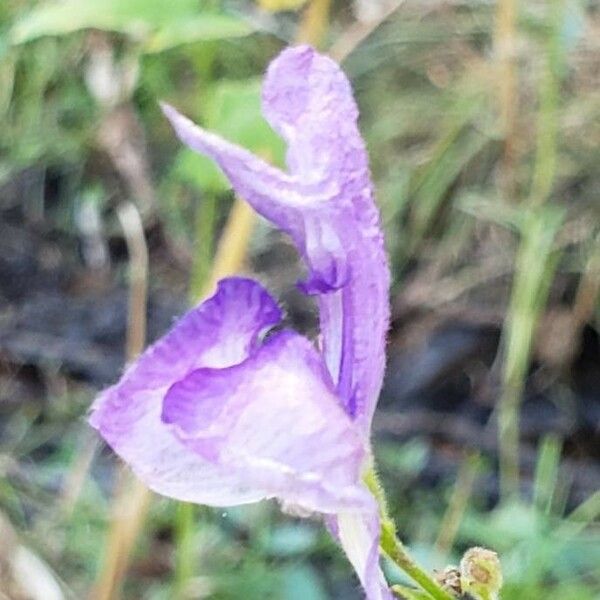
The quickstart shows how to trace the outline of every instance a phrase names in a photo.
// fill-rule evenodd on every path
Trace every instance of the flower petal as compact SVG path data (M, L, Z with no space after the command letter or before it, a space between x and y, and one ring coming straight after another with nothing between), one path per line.
M327 365L348 413L367 435L381 386L385 362L385 338L389 321L388 297L389 273L378 213L374 203L366 150L357 126L358 113L348 80L335 62L305 45L285 50L270 64L263 89L263 110L270 123L288 142L288 175L247 151L200 128L168 106L162 107L181 140L195 150L216 160L235 188L257 211L291 236L309 268L309 278L301 287L308 293L319 294L323 348Z
M367 492L359 486L360 469L365 456L365 444L340 405L321 357L308 340L290 331L284 331L270 337L258 351L243 363L224 369L198 369L171 387L164 400L162 418L185 445L203 458L239 474L241 480L249 485L261 487L265 497L276 497L285 502L308 510L330 513L345 507L363 510L369 501Z
M301 222L298 210L304 200L298 188L298 182L292 177L241 147L203 129L181 114L168 104L162 103L161 107L165 115L169 120L180 140L192 149L215 160L219 166L230 180L237 193L246 199L259 213L292 235L300 235Z
M93 405L90 422L101 434L107 442L151 488L160 493L185 500L210 504L223 505L254 501L263 497L254 489L245 488L236 477L192 453L171 434L160 420L163 399L170 386L193 370L202 367L227 367L245 360L256 348L260 332L281 320L281 312L272 298L258 283L248 279L230 278L220 282L215 295L188 313L160 340L146 350L143 354L125 373L119 383L104 391ZM201 479L204 488L200 491L196 482Z
M361 137L356 127L358 110L354 101L349 81L336 63L307 45L286 49L269 65L263 88L263 111L270 124L288 143L287 161L290 171L305 181L324 181L328 179L341 183L339 176L342 170L346 186L353 180L352 172L367 170L368 162Z
M366 594L367 600L392 600L393 596L389 589L379 565L379 549L380 523L377 506L374 501L370 512L359 512L343 511L334 517L331 527L358 575Z
M326 253L320 262L327 265L320 273L329 273L329 277L312 276L308 292L328 293L319 297L323 347L327 363L349 414L358 421L364 432L368 431L380 390L385 364L385 339L389 322L389 272L377 208L374 202L366 149L357 126L358 112L349 81L336 63L306 45L284 50L269 66L263 90L263 110L270 123L288 142L288 165L292 174L302 181L319 182L336 190L329 200L329 210L319 210L317 219L307 220L307 237L311 245ZM337 278L332 276L332 255L337 263ZM323 282L336 282L328 288L318 285ZM313 250L312 255L318 255L318 250Z

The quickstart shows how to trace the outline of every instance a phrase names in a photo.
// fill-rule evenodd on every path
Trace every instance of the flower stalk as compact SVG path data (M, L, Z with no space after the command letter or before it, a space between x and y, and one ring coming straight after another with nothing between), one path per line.
M454 600L452 595L447 592L421 567L415 561L410 555L407 548L398 537L394 523L388 512L386 496L374 467L371 467L364 476L365 483L375 498L379 506L381 522L380 547L389 559L395 564L435 600Z

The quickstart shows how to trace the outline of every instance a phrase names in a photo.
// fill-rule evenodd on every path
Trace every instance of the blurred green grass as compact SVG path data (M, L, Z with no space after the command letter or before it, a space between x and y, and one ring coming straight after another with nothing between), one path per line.
M505 599L597 598L600 593L600 546L597 496L591 498L586 510L568 514L554 473L559 456L548 441L540 447L534 503L515 499L514 459L519 406L538 322L566 272L581 286L597 278L600 171L599 16L597 4L580 0L521 2L517 21L515 123L510 143L515 155L506 160L506 133L499 122L498 71L494 56L495 4L474 0L461 2L406 2L344 61L361 107L361 128L367 139L394 272L396 290L423 280L428 291L422 302L436 310L460 301L481 302L481 291L499 278L489 272L515 277L497 287L496 303L505 311L503 401L509 455L505 502L490 510L475 490L461 521L451 557L437 557L432 550L453 487L449 480L436 490L413 488L429 448L421 440L375 447L401 533L428 567L439 567L469 544L489 545L500 551L506 571ZM259 79L267 62L291 36L295 15L260 16L252 2L236 2L233 11L222 12L219 2L86 2L86 7L11 0L0 5L0 187L25 172L60 173L61 187L51 211L36 194L21 199L29 212L52 220L52 227L70 231L82 196L94 196L109 232L118 236L113 208L125 196L141 202L136 173L114 163L101 134L109 116L124 106L129 112L125 134L134 139L140 131L148 141L144 179L156 192L149 219L158 221L197 288L208 272L216 237L231 201L224 181L211 165L178 146L158 111L157 100L166 99L215 130L280 162L282 146L259 116ZM63 395L54 394L37 408L15 409L0 441L0 508L19 541L46 561L70 598L85 598L100 566L102 545L109 525L111 458L103 454L94 458L94 477L86 477L74 504L67 505L64 488L91 436L83 420L93 390L71 384ZM314 600L359 597L346 564L319 526L282 517L273 505L217 512L201 509L194 532L195 576L189 583L189 598ZM138 546L124 594L128 598L172 598L174 503L157 498ZM350 7L336 4L329 36L332 42L351 25ZM598 326L598 302L592 297L591 308L572 327ZM459 291L443 296L449 282ZM484 462L483 471L491 474L495 466ZM388 565L390 578L402 578ZM576 313L576 295L568 308Z

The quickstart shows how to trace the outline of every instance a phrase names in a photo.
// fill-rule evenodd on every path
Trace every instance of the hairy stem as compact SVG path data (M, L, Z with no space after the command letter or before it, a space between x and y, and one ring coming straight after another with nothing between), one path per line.
M364 480L367 486L379 504L381 521L380 548L392 561L435 600L454 600L452 596L447 592L421 567L415 561L410 555L405 545L399 540L394 523L389 515L386 497L374 468L371 468L365 475Z

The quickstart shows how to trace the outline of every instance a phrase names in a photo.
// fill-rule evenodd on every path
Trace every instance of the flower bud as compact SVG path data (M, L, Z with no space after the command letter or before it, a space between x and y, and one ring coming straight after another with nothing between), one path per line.
M487 549L479 547L474 547L465 552L460 564L462 592L470 595L474 597L478 600L497 600L502 584L502 578L501 565L497 553Z

